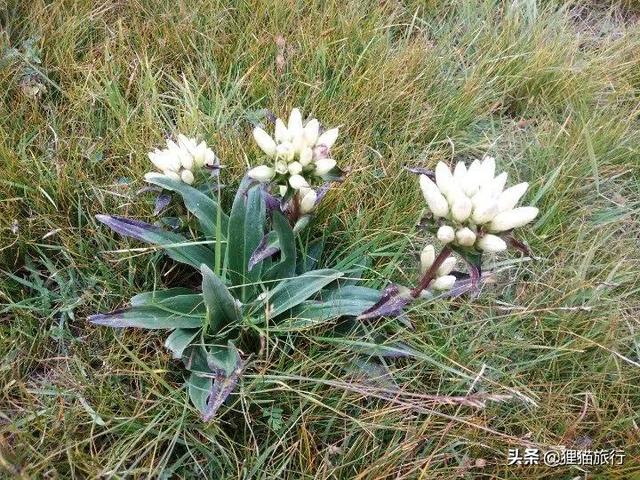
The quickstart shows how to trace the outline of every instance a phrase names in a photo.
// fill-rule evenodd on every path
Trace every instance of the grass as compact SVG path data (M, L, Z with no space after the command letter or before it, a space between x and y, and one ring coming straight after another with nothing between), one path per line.
M640 478L640 294L640 221L640 12L638 3L432 0L426 1L161 0L121 2L0 0L0 168L0 470L24 478L193 478L593 478ZM503 271L481 297L411 308L414 329L397 335L420 352L416 359L388 362L389 375L374 385L358 374L350 349L327 341L320 328L286 339L272 338L216 421L203 425L181 389L181 371L162 347L162 335L92 327L86 315L122 306L136 292L186 281L193 272L175 268L156 253L116 252L140 245L111 234L93 219L101 211L151 219L152 199L135 195L149 166L145 153L177 130L207 139L225 165L223 180L233 184L257 155L249 131L264 107L282 115L297 105L330 126L344 125L334 156L353 169L346 182L328 196L312 229L317 236L326 231L337 258L365 246L376 268L367 274L372 286L381 286L387 277L403 282L415 275L415 252L427 241L414 228L423 207L416 181L404 168L492 153L512 180L531 182L527 200L543 212L525 236L537 259L501 258ZM625 465L614 467L507 467L507 449L528 446L626 450ZM513 400L489 403L482 409L434 403L428 395L463 396L473 392L513 394ZM37 99L23 93L34 85L47 87Z

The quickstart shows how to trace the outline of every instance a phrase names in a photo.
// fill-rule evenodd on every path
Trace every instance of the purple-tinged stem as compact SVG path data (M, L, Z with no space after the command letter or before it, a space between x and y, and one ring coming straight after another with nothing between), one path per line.
M427 288L429 284L435 277L438 269L444 261L444 260L450 256L451 250L449 246L445 246L436 258L433 263L421 279L417 287L411 290L411 295L413 298L417 298L423 290Z

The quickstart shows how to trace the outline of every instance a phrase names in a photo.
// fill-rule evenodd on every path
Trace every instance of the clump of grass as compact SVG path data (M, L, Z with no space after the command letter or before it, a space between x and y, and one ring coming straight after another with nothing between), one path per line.
M34 98L25 96L20 84L23 61L0 64L0 155L3 175L0 179L0 466L11 474L34 477L157 476L376 478L426 478L457 475L526 478L581 475L576 468L506 467L507 448L527 445L626 449L625 465L592 470L604 476L632 476L638 467L638 265L639 67L637 4L628 2L592 9L594 21L616 26L593 36L573 13L574 3L550 2L384 2L360 0L341 2L221 1L97 3L84 0L73 2L8 2L0 13L2 52L36 38L46 91ZM409 314L416 328L402 339L422 354L411 362L391 361L372 386L355 371L351 382L343 382L350 349L327 342L318 331L305 332L306 349L275 341L254 375L245 379L218 422L205 426L178 389L182 381L157 336L136 332L114 333L88 326L87 314L118 307L136 291L169 285L182 272L153 254L118 254L127 244L96 226L94 214L107 211L151 219L152 199L134 195L148 166L145 152L178 129L208 139L234 179L247 167L246 140L259 110L269 107L281 115L295 105L344 129L336 157L354 168L340 191L324 200L315 233L330 232L329 241L345 246L340 258L364 246L377 270L400 279L414 273L397 251L425 240L412 230L422 207L413 177L401 170L406 164L433 167L438 160L451 161L490 152L511 176L532 184L526 200L544 211L526 238L538 260L501 265L519 280L513 284L496 279L479 300L412 308ZM416 402L412 395L461 396L498 389L509 391L515 399L478 409ZM395 391L393 402L375 395L379 388ZM371 286L380 286L380 279L370 274Z

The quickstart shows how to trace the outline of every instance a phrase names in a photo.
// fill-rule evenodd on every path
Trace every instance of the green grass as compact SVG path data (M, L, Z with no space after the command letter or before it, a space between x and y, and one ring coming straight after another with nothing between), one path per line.
M0 470L26 478L395 478L586 478L580 468L506 467L507 448L527 445L625 449L624 466L587 469L597 478L640 478L640 255L640 10L637 2L579 4L556 1L424 1L162 0L121 2L0 0L0 396ZM216 421L203 425L181 389L182 371L162 347L162 335L89 326L86 315L122 306L135 292L197 279L197 273L172 265L156 253L120 252L140 245L114 235L93 220L96 213L107 212L151 219L152 198L135 195L150 164L145 153L177 131L206 138L224 163L223 182L234 184L258 154L249 133L262 108L283 115L297 105L329 126L344 125L334 156L353 171L324 202L312 229L316 236L326 232L337 259L365 245L376 267L366 275L376 288L387 278L405 282L415 277L415 253L427 241L414 230L423 206L415 178L403 166L433 166L439 160L467 159L489 151L514 182L530 181L527 201L542 209L538 220L525 231L536 261L520 261L515 254L481 297L411 308L414 330L396 334L422 353L416 359L388 362L390 375L373 384L357 372L350 350L326 340L320 328L295 337L272 338ZM484 409L439 404L428 395L466 395L472 392L514 395L512 400L488 403ZM34 79L47 87L39 99L25 96L21 87ZM21 47L31 38L42 62Z

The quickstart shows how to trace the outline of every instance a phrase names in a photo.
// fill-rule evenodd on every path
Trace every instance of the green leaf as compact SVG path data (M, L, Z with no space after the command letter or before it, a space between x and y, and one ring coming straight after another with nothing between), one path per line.
M241 361L241 358L239 353L233 342L229 341L226 346L220 345L214 345L210 347L207 356L207 362L212 372L215 372L221 370L227 375L231 375Z
M214 381L202 419L207 421L213 418L222 404L235 388L246 364L241 358L238 351L233 343L229 342L227 347L223 347L214 354L209 354L207 358L210 368L215 372Z
M96 215L96 219L103 223L118 233L122 235L134 238L138 240L156 245L162 246L165 250L168 256L176 261L190 265L198 269L202 263L213 265L214 259L214 255L213 251L203 245L190 242L184 237L176 233L166 231L156 226L140 221L117 216L105 215Z
M241 315L236 301L222 281L210 268L203 264L201 268L203 280L202 285L204 300L206 306L209 331L215 333L225 326L231 323L239 323L241 320Z
M184 351L194 339L197 337L201 330L200 328L186 329L188 328L178 328L169 335L165 341L164 346L172 352L174 358L178 359L182 358Z
M364 287L352 286L346 286L335 290L325 300L319 301L306 301L297 306L291 313L292 321L290 325L292 329L306 328L318 325L345 316L357 316L367 309L371 307L380 299L381 293L377 290Z
M272 266L263 276L263 281L271 281L281 279L286 279L294 276L296 267L296 248L293 230L290 226L288 220L279 212L273 211L273 226L278 238L278 244L280 251L280 261Z
M220 207L217 202L202 192L191 186L181 181L174 180L160 173L150 173L145 176L146 181L159 186L165 189L178 193L182 196L186 208L199 220L202 230L207 237L212 238L216 238L216 221ZM229 220L227 215L221 211L221 231L226 235Z
M317 268L324 249L324 238L319 238L312 241L308 244L306 252L302 256L302 261L299 262L299 273L303 273Z
M207 399L209 396L212 388L213 378L207 377L200 375L192 371L187 381L187 387L190 400L202 415L206 410Z
M272 306L271 316L275 317L307 300L318 292L327 285L343 276L343 272L331 269L321 269L308 272L299 276L285 280L278 284L270 293L266 299Z
M226 265L228 277L232 286L240 288L239 298L243 301L249 299L256 286L252 285L260 277L260 268L255 268L248 272L248 266L252 254L258 246L264 234L265 210L265 204L260 185L249 187L251 179L245 178L241 183L235 197L229 221L228 230L227 260Z
M162 290L157 290L138 294L131 298L131 306L141 306L152 305L173 297L181 295L185 295L193 293L190 289L179 287Z
M137 306L112 312L108 314L99 314L88 317L91 323L114 327L133 327L153 329L194 328L202 326L206 311L201 293L200 294L180 295L163 299L151 305Z

